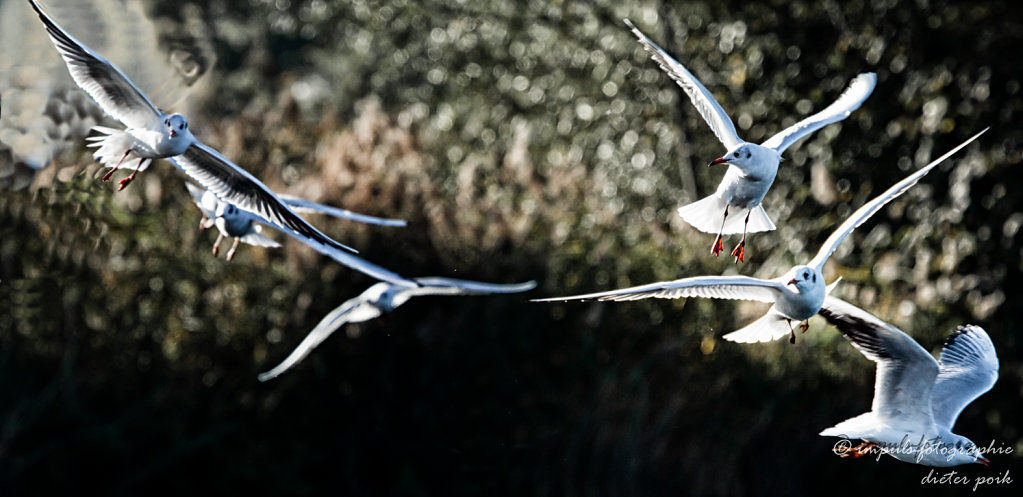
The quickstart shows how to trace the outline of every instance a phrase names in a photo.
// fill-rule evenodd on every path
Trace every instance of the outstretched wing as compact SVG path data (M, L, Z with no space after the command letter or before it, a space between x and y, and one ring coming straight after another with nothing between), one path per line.
M314 202L290 195L280 195L280 198L297 212L301 213L310 212L321 213L340 218L368 224L372 224L385 226L402 227L407 225L406 220L382 218L356 213L348 210L330 206Z
M42 20L51 39L67 66L69 72L76 84L89 94L106 113L129 127L145 127L163 114L134 85L121 71L108 61L88 48L58 26L48 15L43 12L34 0L29 0L33 8Z
M421 277L412 279L422 286L402 290L413 296L440 295L472 295L502 293L519 293L533 289L536 285L536 281L530 281L514 284L500 284L480 282L440 277Z
M938 371L938 365L931 355L913 339L897 328L846 302L834 297L827 297L819 313L838 329L864 356L877 363L875 389L872 410L880 419L887 421L899 420L897 424L910 423L928 426L932 423L931 406L932 391Z
M367 302L364 293L345 302L327 314L285 360L271 370L258 375L258 380L262 382L275 378L295 365L303 359L316 347L342 326L348 323L366 321L382 315L380 309Z
M204 144L196 142L182 154L169 159L176 165L222 201L232 204L245 211L255 215L268 224L287 232L292 232L298 237L304 237L331 247L356 252L355 250L337 242L322 233L299 216L272 191L252 175Z
M947 339L939 360L939 372L932 395L932 412L937 424L950 430L963 409L974 400L992 388L998 377L999 363L993 343L985 331L979 326L968 325L957 328Z
M619 301L630 301L653 297L671 299L686 297L696 297L758 301L772 303L778 301L784 290L784 285L778 281L766 280L743 276L701 276L651 284L604 292L564 297L531 300L535 302L582 300Z
M824 264L837 247L853 230L862 224L889 202L903 193L918 182L921 178L946 159L976 139L990 128L986 128L929 164L894 185L877 197L863 205L851 215L828 237L815 257L808 265L821 272Z
M862 73L855 78L837 100L823 110L781 131L762 143L762 146L774 149L780 154L797 141L817 130L829 124L845 119L869 97L876 85L876 73Z
M728 116L711 94L687 69L639 30L629 19L623 19L651 56L660 66L686 93L699 113L707 123L728 151L744 141L738 136L734 125Z

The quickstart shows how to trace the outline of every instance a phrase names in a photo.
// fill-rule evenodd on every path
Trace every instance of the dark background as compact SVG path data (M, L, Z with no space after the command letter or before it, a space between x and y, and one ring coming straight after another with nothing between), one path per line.
M498 282L539 281L538 289L526 295L417 299L380 319L340 329L293 370L264 385L255 376L281 361L325 313L374 282L288 239L277 251L242 246L232 263L210 255L213 233L195 231L199 216L174 169L160 161L123 192L98 180L100 172L80 143L37 174L29 187L5 189L0 196L0 492L4 495L74 494L431 495L810 495L852 492L949 495L970 492L974 478L1008 474L1013 482L987 489L1018 496L1023 470L1023 365L1019 340L1023 199L1019 186L1023 16L1010 2L878 1L863 2L377 1L146 1L166 43L180 47L205 36L211 70L196 83L185 108L195 134L277 190L373 215L405 218L407 229L377 228L314 216L311 221L370 260L409 276L437 275ZM921 484L931 468L882 459L841 460L819 431L869 409L875 368L818 316L795 344L741 345L719 339L763 313L765 305L700 299L622 303L530 304L527 299L597 291L687 276L724 273L771 277L808 260L844 216L898 180L988 125L991 130L873 218L843 244L824 270L829 279L844 278L836 294L902 328L935 354L956 325L975 322L988 330L1002 361L999 382L964 411L953 431L1012 453L988 455L993 465L952 468L970 485ZM712 192L723 172L703 166L724 150L683 94L647 56L620 19L627 17L695 73L733 117L743 138L756 143L833 101L857 72L877 71L878 87L859 111L790 148L764 205L779 230L751 235L744 266L707 254L713 239L677 219L675 208Z

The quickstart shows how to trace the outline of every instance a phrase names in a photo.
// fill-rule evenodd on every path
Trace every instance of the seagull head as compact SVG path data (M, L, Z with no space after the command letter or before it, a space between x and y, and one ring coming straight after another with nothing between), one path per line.
M792 270L791 279L786 282L786 285L792 285L800 293L805 293L813 291L824 284L823 277L819 275L817 271L813 268L808 266L798 266Z
M186 118L180 114L175 113L166 117L164 121L165 126L171 139L180 138L190 138L191 134L188 128L188 123Z
M774 163L775 169L780 161L780 155L773 149L768 148L755 144L746 142L740 144L728 151L725 155L710 162L707 166L713 166L723 164L733 165L746 172L762 170L762 165Z

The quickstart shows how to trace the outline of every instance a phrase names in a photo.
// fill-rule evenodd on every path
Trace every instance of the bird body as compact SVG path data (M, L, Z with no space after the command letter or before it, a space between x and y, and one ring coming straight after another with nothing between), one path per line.
M819 313L839 329L842 333L865 357L877 363L874 396L870 411L844 421L822 431L819 435L865 440L867 449L874 447L904 462L943 467L974 463L989 464L987 460L971 440L951 431L957 417L966 406L991 388L997 381L999 365L994 346L986 332L980 326L960 326L947 339L938 362L914 340L899 329L840 299L828 297ZM866 450L862 447L851 450L835 452L842 456L858 457Z
M679 208L678 213L685 221L700 231L718 234L711 249L715 256L723 250L722 237L727 234L743 233L743 238L731 253L737 262L743 262L746 233L775 230L775 226L760 204L773 182L784 151L800 139L829 124L845 119L867 99L876 85L876 74L864 73L857 76L837 100L821 111L779 132L761 144L750 143L740 138L730 118L713 96L692 73L626 19L625 22L653 59L684 91L726 150L726 154L712 161L710 165L728 164L729 168L715 193L710 196Z

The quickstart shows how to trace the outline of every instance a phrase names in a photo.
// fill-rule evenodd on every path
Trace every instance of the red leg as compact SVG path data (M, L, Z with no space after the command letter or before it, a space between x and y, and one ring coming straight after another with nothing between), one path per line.
M105 182L109 180L112 174L116 171L119 166L123 161L131 152L130 148L123 154L121 158L115 166L102 177L102 181Z
M745 219L744 230L742 238L739 244L733 249L732 254L735 258L736 263L744 262L744 249L751 210L749 210Z
M221 232L217 238L213 247L212 251L214 256L218 255L219 254L219 250L220 244L224 236Z
M147 159L140 158L139 162L134 171L131 175L125 178L120 181L118 191L122 190L135 178L139 171L143 163Z
M722 222L721 227L712 247L711 253L716 256L723 250L723 237L722 233L728 214L728 205L726 205Z

